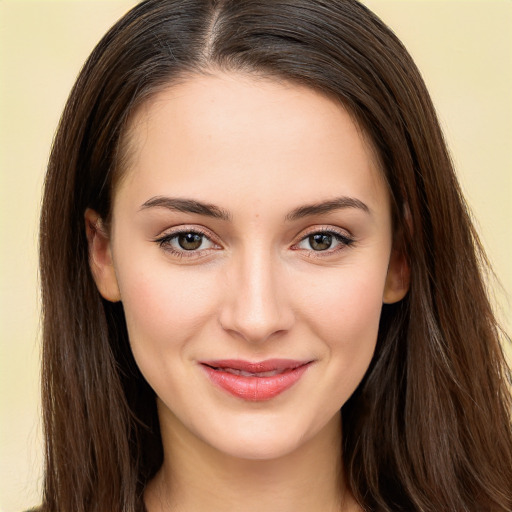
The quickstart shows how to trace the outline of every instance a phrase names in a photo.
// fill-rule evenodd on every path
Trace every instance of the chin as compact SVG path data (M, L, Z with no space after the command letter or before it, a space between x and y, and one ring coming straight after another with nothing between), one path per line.
M213 447L231 457L239 459L258 461L273 460L285 457L295 452L300 448L301 444L300 440L291 439L287 432L283 432L287 435L282 433L273 435L262 433L249 440L244 436L233 436L225 440L225 442L210 443Z
M320 432L325 433L333 427L332 432L342 432L338 428L340 414L335 414L333 418L325 423L313 421L299 421L308 419L295 416L291 419L262 417L257 419L251 416L239 418L231 423L223 423L218 430L219 425L214 425L202 437L204 441L218 451L235 458L250 460L273 460L292 455L311 448L321 439L327 438Z

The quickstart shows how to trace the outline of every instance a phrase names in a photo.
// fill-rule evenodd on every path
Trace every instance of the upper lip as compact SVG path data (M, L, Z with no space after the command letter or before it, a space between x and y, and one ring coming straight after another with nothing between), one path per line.
M214 368L223 369L233 369L256 374L261 373L275 371L282 371L291 370L312 362L309 360L303 360L281 359L270 359L254 362L236 359L230 359L214 360L200 361L201 364Z

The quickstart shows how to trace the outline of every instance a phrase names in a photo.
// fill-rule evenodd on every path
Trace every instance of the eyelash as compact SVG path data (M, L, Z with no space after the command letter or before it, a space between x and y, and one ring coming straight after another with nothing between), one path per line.
M292 246L292 250L304 251L310 257L318 258L328 256L339 252L352 245L356 241L345 232L340 232L332 228L317 228L307 233L296 243ZM197 235L202 237L201 245L204 239L208 240L211 244L219 246L208 233L196 227L188 229L181 229L154 239L154 242L158 244L162 249L176 257L183 258L197 258L203 256L206 251L217 250L210 247L205 249L199 250L194 249L188 250L184 249L178 250L171 245L172 241L177 239L181 235ZM329 248L324 250L316 251L312 249L302 249L297 246L302 243L310 237L316 235L327 235L332 236L335 241L339 242L340 246L332 250Z
M293 250L303 251L308 254L308 257L316 258L327 257L344 250L355 243L355 239L346 232L339 231L330 227L326 228L316 228L305 234L300 240L300 241L292 246ZM309 238L315 235L326 235L333 236L331 237L341 245L334 249L329 248L324 250L318 251L311 249L300 249L298 246Z
M175 249L171 244L173 240L177 239L181 235L196 235L201 236L203 240L206 239L214 245L219 245L213 241L211 235L196 227L188 229L181 229L175 232L169 233L157 238L154 240L162 249L176 257L183 258L195 258L203 256L205 251L209 251L213 248L209 248L200 250L188 250L184 249L180 250Z

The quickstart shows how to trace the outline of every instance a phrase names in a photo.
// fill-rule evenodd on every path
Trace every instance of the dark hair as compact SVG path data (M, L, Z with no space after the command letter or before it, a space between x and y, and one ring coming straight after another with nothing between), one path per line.
M83 212L90 207L108 220L115 183L123 169L123 132L134 109L157 91L189 75L217 70L240 71L305 85L341 101L372 143L391 191L396 237L412 268L410 292L400 303L384 306L375 355L363 381L342 409L344 467L348 485L366 511L512 511L512 437L510 413L509 373L500 344L500 333L487 298L482 272L487 263L459 189L431 100L415 64L399 40L372 12L354 0L145 0L123 17L102 39L85 64L70 95L56 135L47 174L41 220L41 271L43 310L43 406L46 441L46 464L43 511L142 511L144 487L158 469L163 457L154 394L140 373L130 352L122 305L102 300L90 273Z

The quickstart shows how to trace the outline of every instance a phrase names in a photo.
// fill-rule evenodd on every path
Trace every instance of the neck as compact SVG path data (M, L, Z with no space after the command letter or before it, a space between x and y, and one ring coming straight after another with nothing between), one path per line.
M160 416L164 454L164 463L154 479L149 483L145 496L147 512L202 512L206 509L210 512L254 512L264 510L268 512L336 512L357 510L343 482L341 463L341 418L338 414L314 437L292 452L274 459L256 460L241 459L222 452L205 443L189 431L174 417Z

